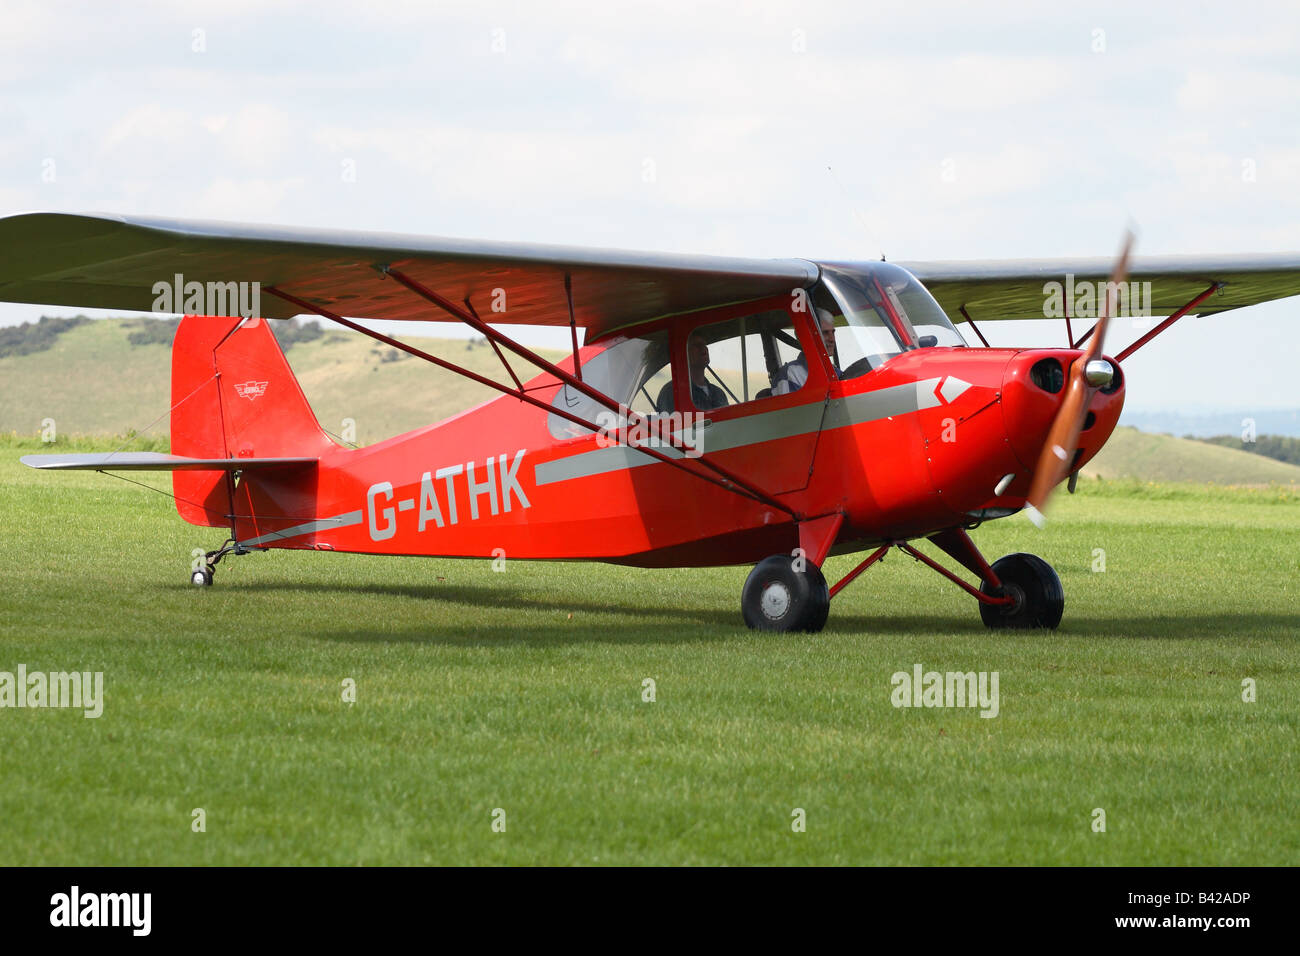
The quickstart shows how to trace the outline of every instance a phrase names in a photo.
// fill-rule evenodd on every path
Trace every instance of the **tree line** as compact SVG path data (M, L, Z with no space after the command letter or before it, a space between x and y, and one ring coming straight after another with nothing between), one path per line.
M1224 435L1206 438L1194 439L1208 443L1250 452L1291 464L1300 465L1300 438L1275 435L1259 435L1254 442L1244 442L1239 436Z

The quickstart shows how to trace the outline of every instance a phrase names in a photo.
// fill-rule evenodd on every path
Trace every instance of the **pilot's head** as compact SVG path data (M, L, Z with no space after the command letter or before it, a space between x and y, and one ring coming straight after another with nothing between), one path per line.
M835 337L835 325L834 318L829 310L822 308L816 308L815 312L820 333L828 354L834 359L836 346Z
M687 347L688 366L690 371L690 378L693 385L700 386L707 384L705 372L710 362L710 356L708 346L703 337L697 332L692 332L688 338Z

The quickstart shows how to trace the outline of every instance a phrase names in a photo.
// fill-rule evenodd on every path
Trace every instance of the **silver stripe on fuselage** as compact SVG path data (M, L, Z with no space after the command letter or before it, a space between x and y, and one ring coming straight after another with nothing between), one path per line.
M331 517L316 519L275 532L271 532L257 537L239 542L240 546L247 547L261 546L268 542L277 541L323 530L332 530L359 524L364 520L362 510L358 510Z
M937 406L942 403L935 393L942 378L931 378L832 400L827 406L817 401L709 425L704 432L706 451L713 452L860 424ZM623 445L617 445L535 465L535 485L591 476L657 463L656 459ZM335 516L317 519L239 542L242 547L255 547L319 531L334 530L364 523L364 511L357 510ZM970 384L949 376L944 395L950 402L967 389ZM657 450L672 458L683 458L684 453L666 444Z
M941 405L935 391L942 378L936 377L862 393L831 401L828 406L814 402L711 424L702 431L704 450L708 453L865 423ZM535 485L540 485L623 470L657 463L657 459L621 444L539 464L534 467ZM684 454L671 446L663 445L656 449L669 457L682 458ZM962 386L951 395L954 399L970 385L951 378Z

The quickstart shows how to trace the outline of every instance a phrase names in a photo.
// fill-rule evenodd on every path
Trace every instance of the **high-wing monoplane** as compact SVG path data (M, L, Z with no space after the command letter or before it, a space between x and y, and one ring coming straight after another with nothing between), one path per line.
M1065 604L1059 577L1043 559L1018 552L988 563L968 534L979 524L1025 511L1039 523L1053 489L1096 455L1116 427L1125 396L1124 360L1185 314L1211 314L1300 293L1300 254L1149 258L1088 259L963 262L825 262L689 256L132 217L38 213L0 218L0 301L185 313L172 345L171 454L32 455L22 461L39 469L167 470L181 518L228 534L190 579L206 587L225 556L282 548L377 554L599 561L647 567L754 565L740 595L743 618L755 629L820 631L833 598L893 547L913 556L973 595L989 627L1057 627ZM362 448L345 448L322 431L267 322L312 313L503 393L499 397L441 422ZM461 322L486 338L501 361L502 380L491 379L361 324L356 318ZM1061 316L1067 343L1061 348L989 348L978 322ZM552 363L505 333L512 324L567 327L572 354ZM1102 353L1109 319L1135 313L1167 318L1114 357ZM832 587L820 570L829 555L868 552ZM925 539L975 577L971 583L916 546ZM250 285L261 307L246 315L233 307ZM968 343L954 318L979 340Z

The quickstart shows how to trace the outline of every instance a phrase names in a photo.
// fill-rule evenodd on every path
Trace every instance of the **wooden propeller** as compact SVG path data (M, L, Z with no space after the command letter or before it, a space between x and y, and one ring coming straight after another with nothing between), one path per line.
M1108 323L1114 308L1114 297L1117 287L1127 280L1129 260L1134 238L1132 232L1127 232L1118 259L1100 302L1099 318L1086 350L1071 366L1065 398L1053 421L1033 475L1026 505L1026 511L1031 520L1041 528L1045 522L1044 513L1054 489L1072 470L1080 435L1091 399L1099 386L1091 385L1088 379L1088 365L1101 356Z

